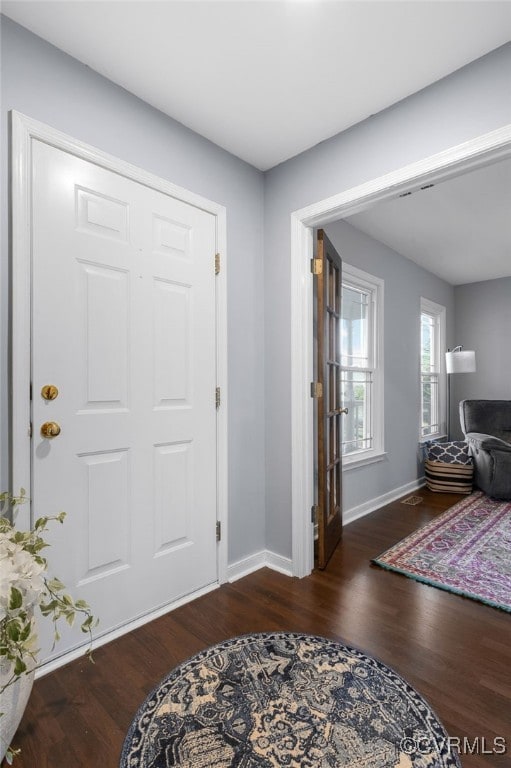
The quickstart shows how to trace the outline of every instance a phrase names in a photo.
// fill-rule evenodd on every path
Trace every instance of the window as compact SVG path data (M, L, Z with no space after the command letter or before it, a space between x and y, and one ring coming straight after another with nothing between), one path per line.
M427 299L421 298L420 333L420 376L421 404L420 437L425 440L440 437L444 433L445 415L445 407L442 384L443 378L443 355L445 335L445 308Z
M383 281L349 265L343 265L341 317L341 391L342 406L349 409L342 422L343 428L341 444L344 466L357 465L373 460L383 454L383 365L382 356L383 320Z

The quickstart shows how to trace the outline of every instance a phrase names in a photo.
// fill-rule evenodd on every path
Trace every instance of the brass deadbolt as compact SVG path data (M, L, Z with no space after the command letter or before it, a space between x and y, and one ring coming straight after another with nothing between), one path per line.
M46 401L51 401L57 398L59 392L58 388L54 385L44 385L41 390L41 395Z
M59 435L61 431L59 424L55 422L44 422L41 427L41 435L46 438L53 438Z

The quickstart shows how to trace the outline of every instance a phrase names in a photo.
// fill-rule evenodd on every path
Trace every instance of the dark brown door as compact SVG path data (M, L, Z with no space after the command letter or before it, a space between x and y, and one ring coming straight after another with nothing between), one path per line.
M316 419L317 437L316 454L317 476L317 511L318 535L315 548L317 566L322 569L327 563L342 535L342 480L341 435L343 414L347 412L341 405L341 352L340 348L342 272L342 260L322 230L318 230L315 239L315 259L312 266L315 277L316 354L314 395L316 406Z

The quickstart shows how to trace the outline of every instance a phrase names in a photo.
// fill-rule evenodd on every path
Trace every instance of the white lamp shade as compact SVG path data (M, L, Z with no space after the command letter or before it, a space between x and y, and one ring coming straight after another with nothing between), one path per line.
M460 351L446 352L446 374L461 373L468 373L476 371L475 354L475 350L462 350Z

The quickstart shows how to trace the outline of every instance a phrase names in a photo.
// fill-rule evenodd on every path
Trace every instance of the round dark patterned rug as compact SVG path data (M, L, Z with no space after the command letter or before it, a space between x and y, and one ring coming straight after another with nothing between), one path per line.
M120 764L122 768L319 768L447 768L461 765L444 729L424 699L393 670L356 649L316 636L277 632L238 637L214 646L195 656L172 671L149 696L136 715L125 741Z

